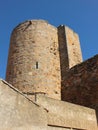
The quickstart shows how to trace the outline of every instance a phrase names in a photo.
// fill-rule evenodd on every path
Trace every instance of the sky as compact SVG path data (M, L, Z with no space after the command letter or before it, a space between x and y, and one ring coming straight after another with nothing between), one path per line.
M98 0L0 0L0 78L5 79L6 67L7 65L8 53L10 41L10 36L12 31L18 24L27 20L36 19L42 19L46 20L51 24L57 27L58 26L62 24L68 26L74 30L79 35L81 46L83 58L83 60L85 60L89 58L94 56L94 55L98 54Z

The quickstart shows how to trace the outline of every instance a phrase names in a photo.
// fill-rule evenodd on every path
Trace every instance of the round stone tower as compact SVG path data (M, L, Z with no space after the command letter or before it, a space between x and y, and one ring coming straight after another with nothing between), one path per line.
M57 28L47 23L46 21L42 20L31 20L20 24L13 30L11 37L9 53L7 71L6 76L6 80L25 94L26 94L32 98L33 94L38 93L44 93L48 96L52 98L59 99L61 98L61 81L59 52L58 45L58 41Z

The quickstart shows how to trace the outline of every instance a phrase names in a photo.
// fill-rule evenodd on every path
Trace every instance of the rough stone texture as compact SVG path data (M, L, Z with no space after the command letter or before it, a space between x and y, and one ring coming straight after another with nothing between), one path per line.
M21 24L14 29L12 33L10 47L8 62L7 72L6 76L6 80L20 90L25 93L29 96L32 97L33 93L37 93L38 92L45 93L50 97L58 99L61 99L61 83L60 68L58 44L57 29L53 26L49 24L45 21L41 20L34 20L32 21L27 21Z
M61 26L59 26L58 29L58 38L60 50L60 58L61 64L62 74L63 72L65 76L65 70L67 70L75 65L76 65L82 62L82 55L80 45L78 34L76 33L68 27L63 25Z
M67 27L63 26L59 26L58 29L55 27L47 23L46 21L42 20L30 20L32 21L27 21L17 26L13 31L11 37L10 47L9 54L7 70L6 76L6 80L17 88L25 94L27 94L33 101L33 95L36 93L44 93L49 97L51 97L57 99L61 99L61 80L63 80L63 76L65 75L66 70L82 61L82 57L80 47L79 39L77 34Z
M68 130L72 129L77 130L96 130L98 123L98 55L93 58L86 61L82 63L82 57L78 35L69 28L63 25L56 28L43 20L30 20L32 21L27 21L17 26L13 31L11 36L11 40L9 54L7 70L6 79L7 81L20 90L20 92L4 81L0 81L0 120L0 130L6 129L10 130L14 128L14 130L27 130L25 129L36 130ZM60 99L77 104L93 108L95 109L91 109L76 105L65 102L60 101ZM59 99L58 101L51 98ZM23 95L26 93L27 97ZM35 101L36 103L32 102Z
M80 64L75 66L68 71L65 76L64 79L62 87L62 99L63 101L67 101L73 103L82 105L93 108L98 110L98 55L96 55L96 56Z
M82 62L82 55L80 45L78 34L74 32L74 31L69 28L65 26L65 28L66 42L68 51L68 55L69 67L70 68Z
M39 94L38 96L37 94L36 102L40 105L42 105L45 109L46 107L46 109L48 113L48 125L51 129L49 130L62 130L66 129L70 130L71 128L76 130L97 130L97 128L96 113L94 109L91 109L77 105L72 104L70 103L57 100L55 100L51 98L46 97Z
M66 74L66 70L67 71L72 67L82 62L82 55L80 45L79 38L78 36L74 31L67 27L62 25L63 26L59 26L58 29L58 39L59 47L60 53L59 51L60 55L60 59L61 75L61 81L62 81ZM64 82L62 82L60 82L62 83Z

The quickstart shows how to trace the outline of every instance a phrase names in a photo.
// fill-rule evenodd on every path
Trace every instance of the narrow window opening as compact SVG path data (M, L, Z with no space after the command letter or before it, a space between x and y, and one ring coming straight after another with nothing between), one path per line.
M36 62L36 69L38 69L38 62Z

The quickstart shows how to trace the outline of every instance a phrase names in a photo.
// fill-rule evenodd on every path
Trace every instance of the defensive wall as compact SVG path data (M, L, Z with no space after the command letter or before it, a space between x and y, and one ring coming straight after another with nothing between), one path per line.
M68 27L61 25L57 28L51 25L47 22L43 20L30 20L25 22L18 25L13 31L11 37L9 53L7 69L6 78L7 82L3 80L0 80L0 100L1 104L0 109L0 124L1 130L5 129L12 130L21 130L25 129L36 130L96 130L98 129L98 55L86 61L82 62L82 57L79 39L78 35L72 30Z
M36 102L31 101L28 97L27 97L20 91L14 87L3 80L0 80L0 130L97 130L97 124L96 115L96 111L93 109L88 108L77 105L72 104L67 102L57 100L50 98L47 97L40 94L39 93L36 97Z
M95 56L85 61L84 62L73 67L69 70L67 71L63 81L62 82L62 91L61 89L62 95L62 100L81 105L92 108L96 109L98 112L98 55Z
M68 69L77 64L81 62L82 62L82 57L78 35L72 30L64 25L57 28L51 25L47 22L43 20L31 20L20 24L14 29L11 36L9 52L8 63L6 77L6 81L8 82L17 88L25 94L27 94L33 101L33 94L36 93L40 93L40 92L45 94L49 97L61 100L61 82L63 79L63 77Z

